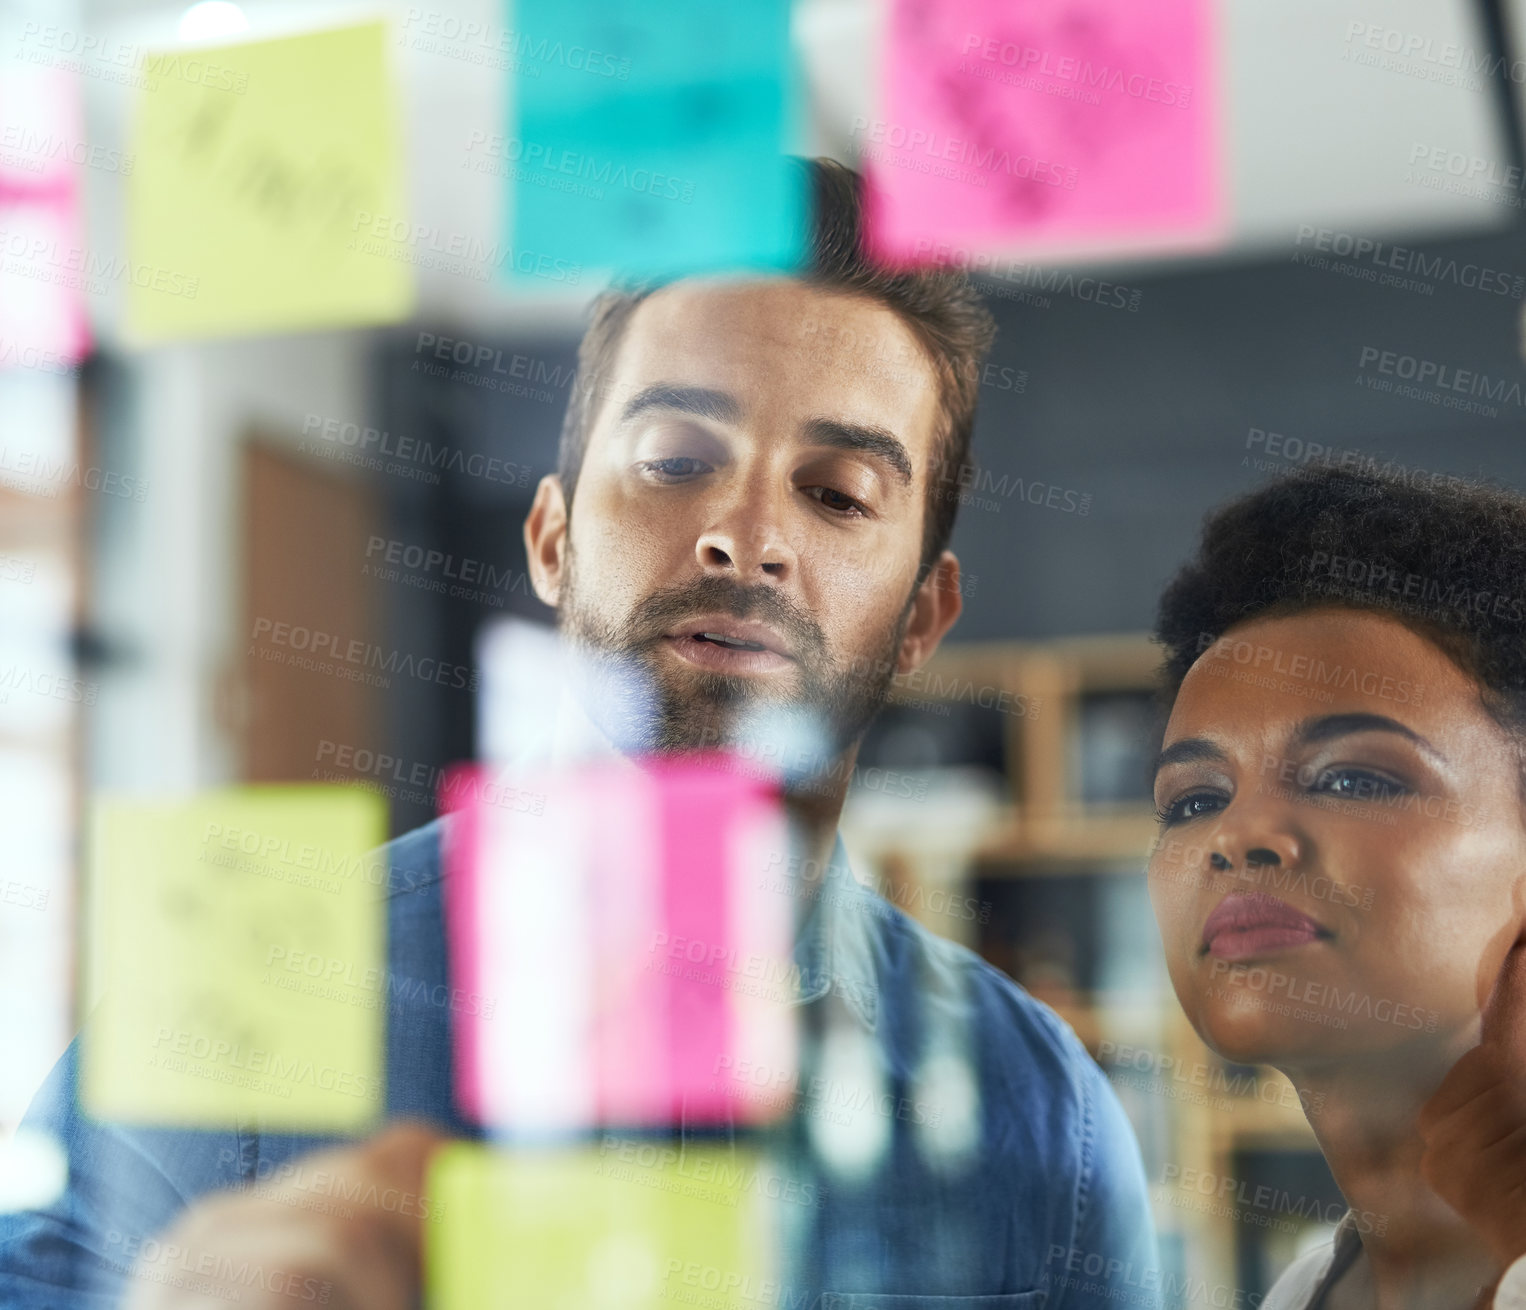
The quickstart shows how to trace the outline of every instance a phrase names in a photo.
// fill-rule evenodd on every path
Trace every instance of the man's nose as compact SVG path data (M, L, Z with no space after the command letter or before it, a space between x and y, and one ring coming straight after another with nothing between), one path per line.
M796 560L784 529L780 507L764 496L753 495L739 500L721 511L697 539L696 552L700 566L706 573L720 573L745 581L768 579L784 581L794 573Z

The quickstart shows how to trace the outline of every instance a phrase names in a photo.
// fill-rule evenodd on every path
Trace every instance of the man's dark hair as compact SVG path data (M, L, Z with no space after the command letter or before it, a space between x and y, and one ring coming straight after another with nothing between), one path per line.
M803 267L797 275L809 284L876 300L899 314L928 355L938 381L942 426L934 447L924 521L922 561L924 569L949 545L959 501L959 473L968 463L981 368L995 333L994 321L974 287L961 272L943 269L894 270L871 263L864 250L864 181L857 172L831 159L798 160L808 175L812 227ZM603 390L599 380L608 376L633 311L661 284L613 288L595 300L589 327L579 347L577 372L561 435L558 472L570 505L582 466L588 438Z
M1160 602L1155 637L1165 647L1164 692L1173 700L1196 658L1230 627L1258 616L1272 617L1332 605L1390 614L1435 643L1480 685L1489 711L1508 731L1526 733L1526 498L1506 489L1456 478L1437 478L1329 467L1304 470L1277 480L1211 513L1206 520L1197 553L1167 587Z

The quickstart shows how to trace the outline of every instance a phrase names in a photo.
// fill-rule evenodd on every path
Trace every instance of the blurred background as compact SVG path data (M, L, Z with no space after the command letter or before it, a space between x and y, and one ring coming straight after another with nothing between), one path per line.
M0 909L0 1205L25 1204L37 1177L13 1125L73 1031L74 884L83 804L96 792L160 794L236 782L360 780L386 795L395 833L430 820L441 768L495 752L512 624L550 622L526 581L520 527L539 478L552 470L577 342L599 271L513 245L515 86L549 56L496 3L166 5L153 0L0 0ZM1297 1250L1327 1235L1343 1208L1288 1085L1270 1071L1224 1067L1185 1028L1165 979L1141 870L1155 828L1144 771L1157 746L1148 630L1159 590L1188 551L1206 509L1262 480L1332 455L1524 485L1522 139L1526 4L1492 0L1207 0L1197 6L1194 179L1206 200L1163 222L1078 234L1022 230L982 243L999 336L981 387L973 471L954 542L964 567L964 616L932 669L903 688L867 743L843 830L859 876L936 931L971 945L1065 1015L1111 1074L1141 1138L1168 1260L1205 1284L1261 1292ZM145 288L205 308L158 229L167 206L190 225L178 248L219 239L218 122L207 103L181 115L182 190L165 185L164 126L147 101L173 79L238 94L224 46L340 30L383 22L382 80L335 74L324 103L269 120L273 142L347 128L367 138L329 160L334 178L365 174L388 198L343 235L390 243L346 308L301 305L254 274L223 321L145 309ZM798 0L787 13L794 97L787 148L861 166L897 136L884 82L891 7L876 0ZM287 215L275 146L224 190ZM302 664L317 635L379 653L360 680ZM1504 386L1470 406L1416 379L1473 370ZM1174 192L1181 157L1142 160ZM1077 6L1102 29L1125 0ZM995 45L991 73L1018 68Z

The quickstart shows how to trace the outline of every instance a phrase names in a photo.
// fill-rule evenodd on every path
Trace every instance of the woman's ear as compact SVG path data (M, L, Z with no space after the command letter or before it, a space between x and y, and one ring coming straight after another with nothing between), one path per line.
M959 560L951 551L945 550L934 563L913 596L911 614L901 646L897 663L897 674L906 674L918 668L931 657L946 633L962 612Z
M567 505L561 482L557 475L551 473L540 480L531 509L524 523L524 534L530 578L536 594L544 603L555 608L559 603L565 568L565 552L568 523Z

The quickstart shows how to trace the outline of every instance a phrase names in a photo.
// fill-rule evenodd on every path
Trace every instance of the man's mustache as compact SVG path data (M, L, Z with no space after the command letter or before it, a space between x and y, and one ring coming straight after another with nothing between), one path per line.
M626 633L631 646L644 646L660 640L677 623L690 616L703 613L725 613L735 618L762 622L776 629L786 639L797 656L824 657L828 646L822 629L804 612L777 591L765 586L746 586L721 577L708 577L653 593L636 606L627 620Z

